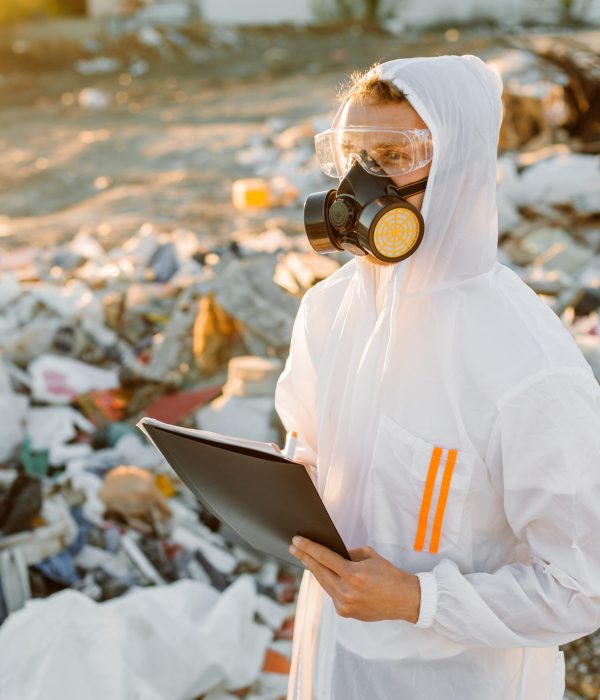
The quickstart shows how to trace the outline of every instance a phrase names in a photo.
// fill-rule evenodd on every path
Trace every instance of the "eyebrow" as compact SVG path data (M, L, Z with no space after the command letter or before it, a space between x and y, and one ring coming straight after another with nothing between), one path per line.
M374 148L377 148L394 146L395 144L388 142L379 142L381 143L374 144L370 147ZM349 143L345 141L342 141L341 144L342 147L350 147L354 144Z

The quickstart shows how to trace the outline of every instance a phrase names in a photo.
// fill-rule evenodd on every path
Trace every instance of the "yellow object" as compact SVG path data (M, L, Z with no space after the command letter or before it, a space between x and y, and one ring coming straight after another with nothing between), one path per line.
M24 21L40 15L44 17L49 16L54 16L68 13L59 0L4 0L0 5L0 23Z
M373 237L374 244L378 252L390 258L403 255L411 250L418 240L420 224L416 214L409 209L403 208L396 208L390 210L383 215L377 223Z
M204 373L211 374L217 371L230 357L232 353L232 349L241 336L241 327L238 321L226 313L214 299L214 293L202 296L198 304L198 310L193 326L192 336L193 342L193 354L197 368Z
M232 190L232 197L234 206L240 210L257 207L260 208L267 208L271 206L272 201L270 186L267 180L260 178L245 179L237 180L233 183Z
M155 483L158 488L163 495L168 498L172 497L175 493L175 488L173 482L169 476L165 474L158 474L155 478Z
M299 194L298 189L284 176L275 176L267 180L263 178L254 178L235 180L232 186L232 198L234 206L241 211L250 208L266 208L288 206L296 200Z

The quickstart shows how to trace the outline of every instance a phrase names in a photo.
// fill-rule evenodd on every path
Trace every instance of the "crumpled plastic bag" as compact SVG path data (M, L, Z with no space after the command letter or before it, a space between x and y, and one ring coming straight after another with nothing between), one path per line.
M42 406L31 408L27 414L26 423L26 433L31 439L31 450L38 451L46 449L69 442L76 437L77 429L90 433L95 432L95 426L79 412L69 406Z
M134 466L121 465L109 471L97 496L106 504L107 510L124 518L129 524L141 526L142 531L147 529L146 525L156 526L170 518L171 512L165 497L157 485L153 473L141 468Z
M39 401L54 404L69 404L78 395L93 390L106 390L120 387L118 369L104 369L69 358L51 354L42 354L31 362L28 367L32 383L32 392L35 399Z
M0 462L10 458L22 441L24 434L23 420L29 405L28 397L14 393L7 365L0 360Z
M55 698L63 700L189 700L217 687L232 690L249 686L258 677L272 634L268 627L254 622L257 594L253 578L245 573L221 593L201 582L184 580L168 585L135 590L125 596L98 604L79 592L68 589L46 598L28 601L24 609L10 615L0 630L0 677L2 681L2 697L8 700L36 700Z

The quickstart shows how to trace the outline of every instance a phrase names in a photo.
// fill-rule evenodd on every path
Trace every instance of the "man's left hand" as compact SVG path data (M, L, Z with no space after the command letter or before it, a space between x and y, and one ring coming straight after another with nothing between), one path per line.
M398 568L371 548L367 546L349 550L352 561L347 560L330 549L306 538L295 536L289 549L315 576L323 588L331 597L339 616L355 618L364 621L400 619L414 623L418 620L420 605L420 587L418 577Z

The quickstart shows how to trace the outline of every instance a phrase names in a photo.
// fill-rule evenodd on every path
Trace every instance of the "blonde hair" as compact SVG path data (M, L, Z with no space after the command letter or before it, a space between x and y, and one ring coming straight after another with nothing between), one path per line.
M381 62L376 62L369 68L362 71L356 70L351 73L348 80L339 87L337 95L338 101L343 103L351 99L363 103L374 104L398 103L406 100L406 94L390 81L380 79L381 71Z

